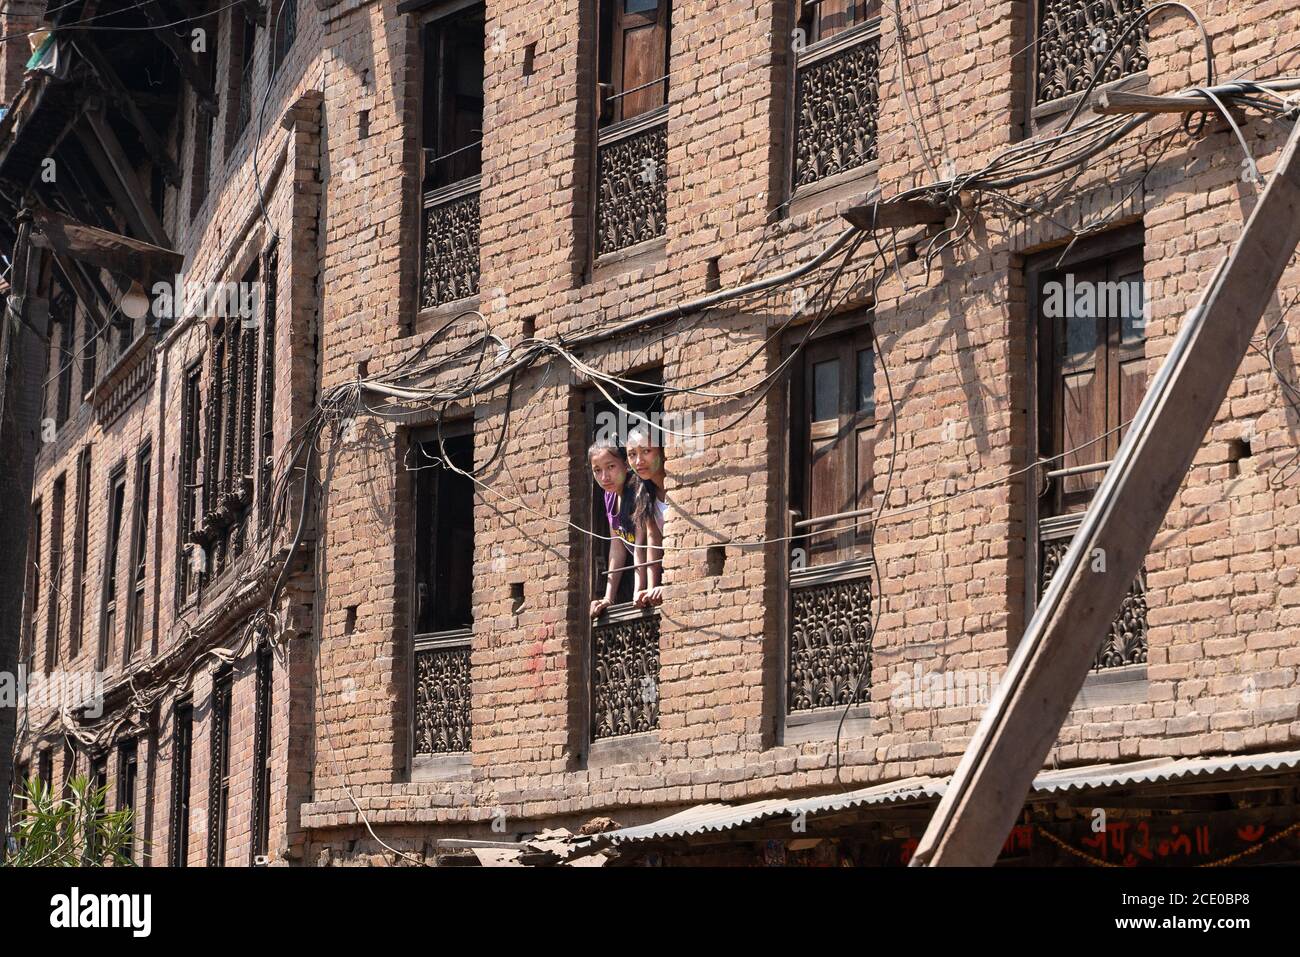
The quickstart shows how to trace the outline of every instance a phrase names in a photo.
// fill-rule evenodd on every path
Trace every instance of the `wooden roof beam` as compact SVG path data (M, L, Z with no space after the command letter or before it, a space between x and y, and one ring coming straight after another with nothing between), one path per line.
M173 250L160 247L85 224L56 212L40 204L33 204L26 208L31 217L32 228L30 236L33 245L53 252L56 256L72 258L134 279L147 289L160 277L170 278L180 272L184 258Z
M184 78L195 92L204 107L214 116L217 111L217 99L210 77L194 58L186 42L177 35L171 25L172 21L156 0L143 4L142 10L150 25L155 27L155 34L172 54Z

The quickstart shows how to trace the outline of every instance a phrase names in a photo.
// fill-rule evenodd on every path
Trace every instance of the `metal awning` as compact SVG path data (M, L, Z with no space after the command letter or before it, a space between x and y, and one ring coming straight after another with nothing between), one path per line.
M575 839L574 844L589 848L671 839L734 830L767 820L841 812L861 807L917 805L933 802L945 794L949 778L915 777L836 794L794 799L770 799L739 805L713 803L692 807L655 822L612 830ZM1118 764L1101 764L1043 772L1035 779L1028 801L1040 800L1053 795L1195 779L1225 779L1300 770L1300 750L1259 754L1188 758L1161 758Z

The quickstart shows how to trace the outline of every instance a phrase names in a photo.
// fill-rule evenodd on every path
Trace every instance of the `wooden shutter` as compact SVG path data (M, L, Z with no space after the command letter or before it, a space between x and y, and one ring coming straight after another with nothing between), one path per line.
M666 101L670 10L670 0L611 0L614 4L612 55L612 76L616 95L633 89L615 101L614 121L631 118L663 105Z

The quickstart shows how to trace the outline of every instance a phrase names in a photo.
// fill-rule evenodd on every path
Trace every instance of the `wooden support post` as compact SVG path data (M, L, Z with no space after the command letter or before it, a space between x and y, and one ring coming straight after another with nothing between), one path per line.
M992 865L1085 679L1100 640L1140 566L1228 390L1257 325L1300 238L1300 126L1295 125L1276 170L1232 250L1216 272L1200 303L1184 320L1072 542L1027 629L917 849L912 865Z

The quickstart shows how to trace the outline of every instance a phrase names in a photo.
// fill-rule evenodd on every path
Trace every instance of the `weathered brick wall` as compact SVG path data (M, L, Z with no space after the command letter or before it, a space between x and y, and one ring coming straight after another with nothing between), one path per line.
M564 524L586 521L587 484L575 374L559 363L521 380L503 454L485 476L476 512L473 771L461 781L408 784L406 764L409 488L397 468L405 438L389 423L367 445L341 449L327 498L323 690L333 746L319 736L315 802L305 813L331 857L357 831L346 787L400 848L483 827L498 806L522 829L609 813L626 822L654 816L677 804L824 788L836 782L834 729L806 743L778 743L781 555L729 547L722 576L708 576L703 549L716 538L683 522L670 534L661 643L660 725L655 746L630 765L589 761L582 726L586 617L575 588L584 537ZM414 321L426 333L459 308L480 308L495 331L513 343L528 318L542 337L571 336L704 291L708 259L719 256L722 286L805 260L841 228L838 212L878 183L887 195L955 169L968 172L1025 137L1024 4L903 4L904 41L891 8L883 23L879 161L845 186L784 207L785 4L680 5L673 14L668 236L639 257L586 272L591 29L576 4L488 6L488 33L502 29L505 49L488 53L480 298ZM918 664L928 673L1002 671L1025 623L1026 482L1029 390L1025 258L1100 222L1145 224L1145 276L1156 304L1147 347L1150 376L1258 193L1240 181L1240 151L1220 123L1155 155L1173 120L1156 120L1083 170L1010 192L1051 214L1019 216L987 203L973 214L970 237L935 258L890 271L878 287L874 323L897 403L894 422L882 411L876 437L877 500L893 465L893 486L875 541L882 586L869 723L844 736L842 782L951 772L978 717L977 707L898 709L889 694ZM1148 559L1151 654L1142 702L1073 712L1052 758L1061 764L1266 747L1297 738L1294 614L1294 483L1273 483L1295 442L1295 423L1265 362L1250 358ZM404 82L414 31L386 5L362 5L338 16L329 55L393 78L372 109L369 140L358 143L350 123L335 123L329 149L385 165L348 182L331 181L330 208L373 210L365 222L336 221L326 251L326 297L325 386L392 367L425 340L402 335L403 255L388 247L359 263L355 245L408 228L415 174L409 159ZM785 412L780 387L691 460L670 460L671 497L678 512L730 539L781 536ZM662 364L665 383L694 386L758 353L728 387L754 386L780 359L759 345L791 312L790 290L682 326L584 350L583 360L611 373ZM1257 64L1265 76L1291 61L1266 64L1297 15L1280 3L1201 4L1222 75ZM1153 28L1149 89L1164 93L1202 79L1198 34L1172 15ZM732 421L748 402L670 395L667 410L699 412L710 430ZM503 424L501 391L476 403L476 462L487 462ZM1283 140L1282 125L1252 118L1245 132L1267 171ZM1228 476L1227 442L1256 419L1253 455ZM327 109L348 110L361 89L350 80L327 86ZM511 615L509 584L523 582L526 609ZM536 73L522 77L522 48L536 42ZM1259 706L1240 706L1243 682L1254 675ZM884 376L876 373L877 409L891 408ZM438 348L452 353L473 333L469 325ZM347 608L357 606L356 630L343 634ZM1278 291L1282 303L1297 277L1292 269ZM358 860L379 850L363 837Z

